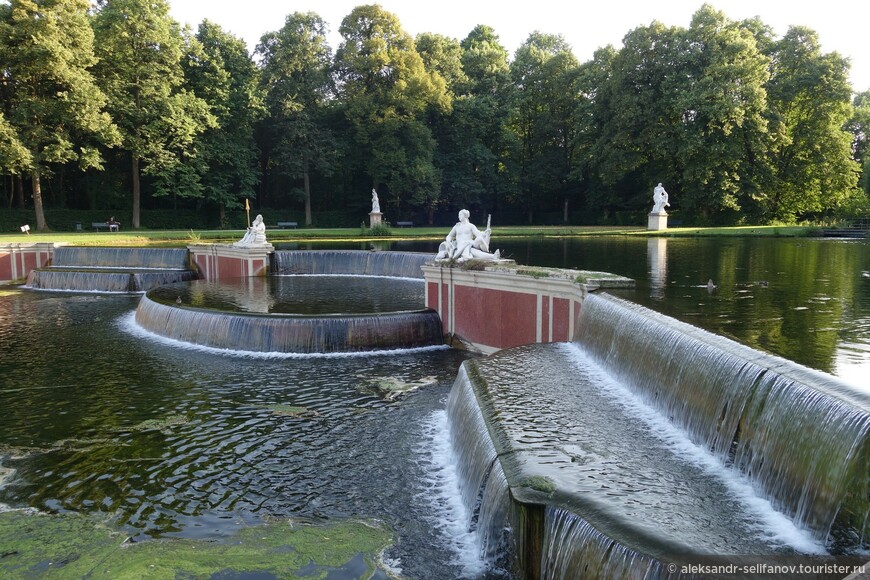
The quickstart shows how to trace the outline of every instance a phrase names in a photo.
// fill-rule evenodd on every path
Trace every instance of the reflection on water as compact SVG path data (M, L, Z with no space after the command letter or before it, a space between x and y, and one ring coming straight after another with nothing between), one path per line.
M284 276L254 277L218 282L201 280L190 283L165 286L149 292L148 298L166 304L180 303L186 306L230 312L244 312L268 314L317 315L326 314L362 314L420 310L424 308L424 285L423 280L364 276L288 275Z
M503 255L521 264L606 271L636 279L637 288L613 293L652 309L748 345L841 377L869 390L870 362L870 278L862 274L870 270L870 240L849 240L813 238L662 238L611 236L601 237L497 239ZM402 246L405 251L434 251L429 242ZM708 292L707 281L712 280L717 288Z
M389 554L411 578L425 578L431 570L444 570L448 577L458 577L463 567L438 521L455 519L426 492L439 472L419 450L447 436L426 426L432 414L441 410L460 363L470 355L454 349L391 356L320 359L238 358L174 348L122 332L117 322L130 316L139 298L19 292L0 295L0 356L4 371L0 376L0 466L16 470L8 484L0 488L0 503L57 511L108 513L136 539L162 536L221 537L241 525L267 517L326 519L346 518L381 519L396 531L397 545ZM386 397L381 383L427 385L403 396Z
M655 299L664 299L666 293L667 283L667 238L649 238L647 241L647 247L650 296Z

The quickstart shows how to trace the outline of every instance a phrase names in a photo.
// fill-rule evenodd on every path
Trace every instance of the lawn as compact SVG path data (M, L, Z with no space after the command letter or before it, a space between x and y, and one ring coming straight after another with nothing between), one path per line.
M231 243L241 239L244 232L240 230L146 230L142 229L117 232L32 232L28 235L20 233L0 234L0 244L13 243L66 243L79 246L147 246L180 247L196 243ZM493 228L493 236L498 237L515 237L528 236L561 237L615 235L640 236L779 236L794 237L815 235L820 228L801 226L751 226L696 228L686 227L670 228L664 231L649 231L641 227L589 226L503 226ZM417 239L422 240L435 240L443 238L450 229L444 227L410 227L406 228L393 228L389 236L373 236L359 228L323 228L269 229L266 235L271 243L308 241L356 241Z

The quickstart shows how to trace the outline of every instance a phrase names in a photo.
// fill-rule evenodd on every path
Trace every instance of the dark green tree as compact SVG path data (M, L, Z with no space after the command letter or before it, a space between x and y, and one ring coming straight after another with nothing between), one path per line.
M450 140L444 148L453 169L446 175L445 192L453 206L457 208L478 206L485 213L491 213L516 190L517 181L513 176L512 166L517 143L515 135L509 128L510 113L513 102L513 88L509 72L508 53L491 27L479 24L461 42L463 71L467 80L459 83L453 89L456 95L450 125L451 129Z
M427 70L436 72L444 78L447 84L447 90L454 107L448 111L438 106L430 107L426 115L426 122L436 143L433 162L441 178L441 192L431 192L429 197L423 203L428 210L427 220L429 224L434 224L434 212L437 207L446 203L454 197L453 192L467 188L466 181L468 175L461 163L464 153L462 132L465 127L460 121L461 104L457 101L456 91L468 86L468 79L463 70L462 63L462 48L457 40L433 33L421 33L415 40L416 48L422 59ZM466 96L460 96L459 100L465 101Z
M572 179L575 167L575 133L579 125L574 119L578 102L577 83L579 65L569 46L561 36L533 32L517 51L510 68L515 88L516 105L513 110L512 126L521 145L517 165L519 169L519 187L515 201L527 212L530 224L533 220L533 211L538 208L554 208L560 201L563 208L563 221L567 221L569 200L577 194L579 189Z
M329 104L334 95L334 85L331 74L332 53L326 39L327 29L325 22L315 13L293 13L287 17L284 26L278 31L263 36L257 50L261 60L262 70L261 85L265 94L269 115L264 132L267 136L270 166L278 173L293 179L302 179L306 226L312 224L311 171L327 176L331 174L339 158L339 145L326 120Z
M577 110L574 117L576 125L574 134L576 163L573 178L581 187L585 196L585 214L606 222L612 211L616 210L620 205L616 191L602 175L601 153L608 151L600 140L603 129L612 131L613 127L609 125L611 106L608 89L617 52L612 46L606 46L595 51L592 59L579 66L576 89L578 95Z
M816 32L804 27L792 27L783 38L771 46L772 72L767 88L769 97L771 130L777 134L776 144L770 154L774 173L772 181L758 200L764 220L791 220L798 216L822 212L836 207L847 199L857 183L858 167L852 156L851 146L853 137L844 127L852 114L852 89L848 79L849 61L836 53L822 53Z
M853 101L853 114L847 125L847 129L853 136L852 146L853 158L862 169L859 184L864 193L865 200L870 194L870 90L857 94Z
M468 82L468 78L463 69L462 58L463 50L458 41L440 34L428 33L420 33L415 40L415 47L422 60L426 70L436 72L445 80L448 92L453 96L462 85Z
M94 54L94 37L88 18L89 3L84 0L13 0L0 13L4 17L0 25L0 54L3 64L4 123L0 123L0 146L6 171L30 173L37 229L44 230L47 226L44 214L41 180L60 165L75 162L83 169L101 167L102 159L98 145L115 145L118 139L117 129L104 109L106 98L95 82L90 70L96 61Z
M30 153L18 137L16 129L8 122L2 112L0 112L0 168L5 174L15 175L24 170L31 164L31 157Z
M198 153L193 147L196 137L208 128L215 126L215 119L205 101L186 88L182 58L199 50L191 44L196 40L183 33L178 23L171 19L166 0L100 0L94 19L97 51L100 61L95 70L101 84L109 98L108 109L122 132L122 149L130 154L132 194L132 228L140 228L141 174L153 176L155 185L155 195L202 196L198 167L193 161Z
M714 214L751 209L753 200L764 190L769 175L768 152L773 143L766 120L768 71L769 59L758 51L755 35L740 24L727 19L723 13L705 5L694 15L683 44L684 82L675 100L681 133L675 149L680 168L679 185L682 195L678 206L711 219Z
M244 207L243 199L255 196L255 187L259 180L258 150L254 135L254 125L266 114L259 88L259 71L248 53L244 41L226 32L219 26L206 20L199 25L196 37L200 49L196 55L190 55L183 63L188 87L207 103L217 122L216 126L207 128L195 138L194 148L198 156L190 160L197 170L197 177L202 187L204 200L218 206L222 225L226 223L225 210Z
M769 77L768 58L759 52L754 31L730 20L707 4L695 13L690 28L666 27L656 22L632 31L624 38L624 47L600 67L585 67L581 83L587 101L579 118L586 128L600 123L599 138L590 141L588 128L580 132L584 137L584 155L590 170L588 176L614 188L623 208L650 207L652 186L663 181L671 195L672 206L709 219L733 214L752 204L765 188L771 171L767 155L772 141L765 115L767 108L765 85ZM594 88L596 79L603 84Z
M434 202L433 197L440 189L440 176L433 162L435 144L423 114L433 106L448 110L451 105L444 78L435 71L427 71L412 39L402 28L396 16L375 5L356 7L342 22L340 30L343 40L337 51L335 62L341 106L353 132L353 141L361 168L368 176L374 189L381 184L387 185L389 202L399 214L403 198L419 205Z

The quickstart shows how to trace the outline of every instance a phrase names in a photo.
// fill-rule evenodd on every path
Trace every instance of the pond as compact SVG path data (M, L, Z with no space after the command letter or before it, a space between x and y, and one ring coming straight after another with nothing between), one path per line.
M612 292L649 308L756 348L840 377L868 390L870 386L870 240L807 238L667 238L663 238L615 237L546 238L493 240L492 245L520 264L605 271L636 279L635 290ZM396 249L435 252L437 243L395 243Z
M137 333L132 317L139 297L0 291L0 410L0 466L15 470L0 492L0 503L52 511L107 514L136 541L159 537L222 538L242 526L275 517L331 521L354 518L383 520L394 532L395 544L388 553L408 577L479 577L499 574L481 569L456 491L446 433L445 401L460 364L472 354L446 349L392 355L278 356L237 356L184 347ZM866 387L870 362L870 254L867 241L776 238L592 238L508 240L492 244L522 264L608 271L637 279L637 288L619 295L663 313ZM434 252L437 243L392 243L393 250ZM339 244L342 248L359 249L359 244Z

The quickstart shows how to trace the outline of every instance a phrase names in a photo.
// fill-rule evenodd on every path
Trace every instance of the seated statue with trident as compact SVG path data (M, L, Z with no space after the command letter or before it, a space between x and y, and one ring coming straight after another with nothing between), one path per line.
M491 234L491 216L488 216L486 231L482 232L473 224L469 222L470 212L463 208L458 214L459 222L454 226L446 237L445 241L440 244L436 260L454 260L462 262L473 258L487 260L500 260L500 250L489 254L489 245Z
M242 239L232 245L238 247L246 247L262 245L266 245L266 237L265 233L266 229L262 215L258 214L250 227L248 227L246 232Z

